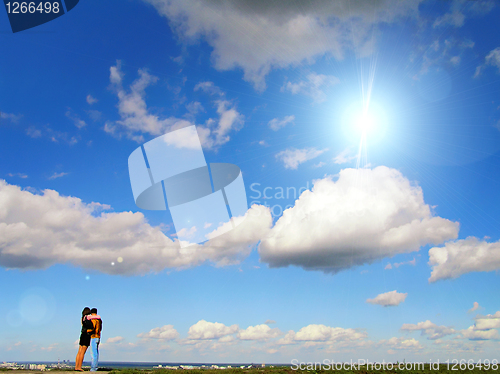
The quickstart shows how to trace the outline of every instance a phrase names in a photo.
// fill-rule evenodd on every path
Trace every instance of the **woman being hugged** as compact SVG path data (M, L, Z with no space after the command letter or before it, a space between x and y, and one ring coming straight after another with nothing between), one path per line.
M75 364L75 371L84 371L82 368L83 360L86 352L89 346L90 346L91 336L87 331L93 329L93 322L86 318L91 314L91 310L89 307L85 307L82 312L81 324L82 326L80 338L79 343L79 349L76 357Z

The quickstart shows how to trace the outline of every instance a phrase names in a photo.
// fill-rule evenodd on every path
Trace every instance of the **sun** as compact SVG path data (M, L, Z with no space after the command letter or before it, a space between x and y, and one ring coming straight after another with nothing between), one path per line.
M356 130L360 133L365 135L375 130L376 125L376 121L373 115L367 111L363 109L362 113L354 115L353 124Z

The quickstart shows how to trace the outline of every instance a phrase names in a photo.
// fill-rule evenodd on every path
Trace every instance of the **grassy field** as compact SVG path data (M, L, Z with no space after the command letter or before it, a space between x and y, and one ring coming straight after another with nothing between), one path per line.
M432 369L427 365L421 370L380 370L361 368L357 370L293 370L289 367L260 368L250 369L244 369L234 368L222 370L216 369L195 369L185 370L192 374L295 374L299 373L320 374L329 374L340 373L344 374L351 373L361 374L382 373L402 373L406 374L427 373L431 374L446 373L472 373L476 374L485 373L491 374L500 373L500 369L495 370L491 369L479 368L460 370L458 367L457 370L452 370L445 365L440 365L439 369ZM108 374L178 374L179 370L160 369L150 370L125 369L113 370Z

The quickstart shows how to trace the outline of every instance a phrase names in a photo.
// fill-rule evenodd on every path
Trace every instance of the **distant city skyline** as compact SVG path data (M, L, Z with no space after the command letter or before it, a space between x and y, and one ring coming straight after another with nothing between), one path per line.
M83 307L96 307L103 320L100 360L140 362L283 363L330 360L417 361L456 359L499 359L500 337L500 210L500 43L498 3L488 0L291 2L144 0L98 2L86 0L63 16L31 29L12 34L6 12L0 11L2 50L0 70L0 313L6 317L0 328L0 362L75 360ZM207 164L230 163L241 169L249 209L244 215L234 214L241 224L228 231L212 212L188 210L178 219L187 222L180 235L174 228L171 211L143 210L136 205L129 175L129 155L148 141L187 127L196 130ZM172 147L191 149L193 133L167 137ZM181 248L178 237L191 239L203 243ZM184 184L186 193L200 186ZM165 161L176 165L182 161L174 157Z

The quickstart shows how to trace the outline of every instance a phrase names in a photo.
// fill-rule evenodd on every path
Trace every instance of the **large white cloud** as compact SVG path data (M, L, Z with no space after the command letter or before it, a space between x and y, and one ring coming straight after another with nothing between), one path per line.
M456 278L464 274L471 272L486 272L500 269L500 241L491 243L473 237L469 237L463 240L447 242L444 247L434 247L429 250L429 263L432 267L432 272L428 282L433 282L442 279Z
M55 190L46 190L38 194L0 180L0 265L9 268L35 269L48 267L57 263L67 263L111 274L142 274L150 272L158 272L166 268L181 268L198 265L208 260L219 266L237 263L246 257L253 247L268 230L272 223L271 214L267 208L255 205L250 209L244 222L233 230L203 244L181 249L179 245L162 232L162 227L150 225L142 213L122 212L118 213L106 212L110 207L97 203L86 204L76 197L61 196Z
M336 181L329 177L315 181L312 191L304 191L295 204L294 208L286 209L269 233L261 242L259 249L261 260L273 267L280 267L294 265L313 270L322 270L326 272L337 272L354 266L373 262L382 258L418 250L422 246L428 244L438 244L457 237L460 224L433 215L430 208L424 201L422 189L408 180L397 170L382 166L374 169L345 169L341 171Z
M373 47L373 26L382 23L387 23L417 15L420 0L387 0L377 1L363 0L315 1L309 2L297 1L277 2L264 0L208 1L195 0L191 1L177 0L143 0L154 5L160 14L168 18L171 26L182 41L189 43L204 39L213 49L212 57L215 67L220 70L229 70L237 67L243 69L245 80L252 82L257 89L265 89L264 78L272 68L282 68L304 62L312 63L316 57L328 54L338 59L342 59L346 49L354 48L359 53L369 54Z
M261 239L259 250L262 261L273 267L296 265L304 268L335 272L399 253L414 251L428 243L438 244L457 237L458 224L432 215L429 206L425 204L421 188L413 185L396 170L385 167L372 169L342 169L336 181L329 177L315 182L313 190L303 192L293 208L288 209L272 228L272 216L268 208L255 205L247 212L245 222L234 229L203 244L181 249L178 243L162 232L163 227L150 225L142 213L122 212L109 212L109 207L98 203L87 204L77 198L61 196L51 189L36 194L0 180L0 265L9 268L44 268L57 263L67 263L111 274L141 274L160 271L167 268L184 268L210 261L219 266L235 264L245 258Z
M380 305L385 307L390 306L396 306L405 301L406 297L407 297L407 293L399 293L395 290L389 292L383 293L376 296L375 298L371 299L367 299L366 302L368 303Z

